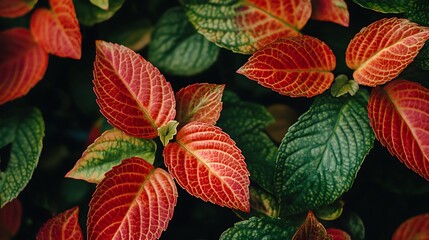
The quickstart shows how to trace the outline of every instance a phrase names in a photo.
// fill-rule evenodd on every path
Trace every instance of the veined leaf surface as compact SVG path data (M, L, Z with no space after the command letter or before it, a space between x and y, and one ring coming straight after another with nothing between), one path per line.
M36 4L38 0L2 0L4 1L0 1L0 17L14 18L17 17L24 15L33 9L34 5Z
M89 182L98 183L104 178L104 174L109 171L112 167L117 165L124 159L132 157L139 157L144 159L151 164L154 162L156 150L156 143L152 140L135 138L127 135L120 130L116 129L112 129L106 131L89 146L82 155L73 168L67 173L66 177L85 180Z
M75 207L68 210L48 220L42 227L39 231L36 237L36 240L83 240L82 231L79 224L78 219L79 207Z
M221 85L202 83L203 84L197 83L198 84L193 84L181 89L180 91L176 93L177 109L177 119L179 123L184 124L194 121L203 122L210 124L215 125L220 116L220 113L222 109L222 96L225 85Z
M271 89L283 95L294 97L311 97L319 94L325 91L330 86L334 79L334 75L330 72L334 69L336 64L335 56L330 48L323 42L311 36L300 36L296 37L290 37L278 40L259 50L250 57L247 63L240 68L237 73L242 74L251 79L256 81L263 86Z
M351 41L346 51L346 62L349 67L354 70L353 77L355 81L362 85L371 86L381 85L397 77L413 60L429 37L429 28L418 25L406 19L390 18L379 20L362 29Z
M94 90L97 96L97 102L100 107L102 113L107 119L110 124L119 129L132 136L149 139L158 136L157 129L175 118L175 100L173 91L171 86L157 68L133 51L123 46L102 41L96 41L96 57L94 65Z
M21 28L14 28L0 32L0 60L0 104L4 103L23 96L27 94L43 77L47 68L48 62L48 54L36 43L27 29Z
M420 240L429 239L429 214L428 213L415 216L407 220L400 225L395 231L393 235L392 240Z
M312 0L312 13L311 18L316 20L333 22L339 24L343 26L348 27L349 23L349 14L346 2L343 0Z
M21 203L19 199L15 198L0 209L0 239L11 239L15 236L19 229L21 225L22 215L22 207Z
M378 140L394 155L409 168L410 168L424 178L429 180L429 90L417 83L404 80L395 80L384 86L373 89L368 105L368 114L370 121L372 127Z
M51 11L47 9L43 8L36 9L31 18L30 27L32 33L35 39L47 52L60 57L64 57L76 59L81 59L81 46L82 38L78 21L76 15L75 9L72 0L50 0L49 2L52 9Z
M429 26L429 4L426 4L425 0L416 0L412 1L407 1L410 5L407 11L404 15L404 18L406 18L413 22L414 22L423 26ZM427 43L426 43L414 60L413 64L414 63L421 68L425 70L429 70L429 44Z
M353 3L354 2L365 8L370 9L374 11L385 13L400 13L407 12L410 6L415 1L405 0L393 0L395 1L389 0L353 0Z
M176 179L180 186L186 190L192 195L219 205L247 212L250 210L249 195L249 173L240 150L236 146L234 141L218 127L206 123L192 122L183 127L176 136L176 142L172 142L167 145L163 152L165 164L168 168L172 176Z
M165 170L158 168L154 169L153 166L143 159L133 157L129 159L124 160L119 166L115 166L97 186L96 190L90 203L87 225L88 235L88 240L103 239L158 239L163 231L167 228L168 223L172 216L177 200L177 191L176 186L172 178Z
M326 229L324 227L317 219L311 211L310 210L304 222L297 231L292 238L292 240L332 240L332 236L328 236Z
M306 23L310 17L311 13L311 0L223 0L180 0L185 8L190 21L194 24L195 28L208 39L223 47L239 53L250 54L280 37L295 36L300 35L300 30Z
M313 210L332 203L350 188L365 157L373 146L374 134L369 123L367 112L368 92L361 90L353 97L349 96L336 98L327 93L317 97L308 111L301 116L295 124L290 127L279 148L276 167L276 187L281 206L280 216L286 216Z

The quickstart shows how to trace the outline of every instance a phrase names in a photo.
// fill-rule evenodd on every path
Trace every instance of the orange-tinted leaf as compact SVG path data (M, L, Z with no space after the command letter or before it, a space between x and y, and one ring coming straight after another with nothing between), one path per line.
M19 229L21 224L22 212L22 207L21 203L19 199L15 199L4 205L0 210L0 239L9 239L13 237L17 233Z
M307 216L304 222L297 231L293 237L292 240L327 240L332 239L332 237L328 235L326 230L324 227L317 219L311 211L309 211Z
M36 85L43 77L47 68L48 62L48 55L33 39L30 32L26 29L22 28L15 28L0 32L0 105L6 102L26 95L30 89Z
M34 6L37 2L37 0L4 0L0 1L0 17L14 18L17 17L24 15L34 8Z
M123 46L102 41L96 41L96 57L94 65L94 90L97 96L97 101L103 114L111 125L122 130L129 135L142 138L155 138L158 134L157 129L175 118L175 100L173 91L171 86L157 68L133 51Z
M43 8L36 9L32 16L30 24L31 32L36 40L47 52L60 57L65 57L77 59L81 59L81 44L82 38L78 21L76 15L75 9L72 0L50 0L50 5L53 10L50 10Z
M247 63L236 72L244 75L249 78L256 81L260 84L281 94L293 97L311 97L322 93L330 86L334 79L334 75L330 72L335 68L336 63L335 57L331 49L323 42L313 37L307 36L300 36L281 39L259 50L250 57Z
M429 214L428 213L415 216L407 220L400 225L396 230L393 235L392 240L425 240L429 239Z
M333 240L352 240L352 239L348 233L342 230L335 228L328 228L327 231L328 234L331 235Z
M346 2L343 0L312 0L312 13L311 18L316 20L333 22L339 24L343 26L348 27L349 23L349 14Z
M186 87L182 89L176 94L177 108L177 116L176 118L179 123L184 124L194 121L203 122L215 125L220 116L220 113L222 109L222 96L224 88L224 85L208 84L205 83L201 84L193 84Z
M346 51L346 62L349 67L354 70L353 77L359 84L369 86L374 86L383 84L397 77L413 60L429 37L429 28L420 26L406 19L391 18L379 20L362 29L351 41Z
M219 128L206 123L192 122L183 127L176 136L176 142L169 143L166 147L163 152L165 163L171 174L183 188L193 195L207 201L223 206L249 212L250 208L249 197L249 173L240 150L236 146L234 141L225 133Z
M394 80L386 85L375 88L371 93L368 105L368 115L370 119L370 123L378 140L395 156L408 167L429 181L429 90L417 83L404 80Z
M82 231L78 222L78 216L79 210L78 206L68 210L48 220L42 227L39 231L36 237L36 240L83 240Z
M154 169L153 166L141 158L134 158L127 159L107 173L105 178L98 184L90 204L87 223L88 229L88 240L121 239L158 239L163 231L167 228L168 223L172 216L177 199L177 190L174 182L170 175L164 170L159 168Z

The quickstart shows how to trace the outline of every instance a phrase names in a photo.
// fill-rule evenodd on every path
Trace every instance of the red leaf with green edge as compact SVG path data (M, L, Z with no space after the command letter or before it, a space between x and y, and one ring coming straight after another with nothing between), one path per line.
M176 136L176 142L169 143L164 149L163 153L165 164L168 168L170 173L185 190L192 195L213 203L246 212L250 211L249 194L249 173L240 150L236 146L234 141L218 127L206 123L192 122L183 127Z
M283 95L294 97L311 97L320 94L329 88L334 79L334 75L330 71L334 70L336 63L335 56L330 48L323 42L311 36L299 36L280 39L259 50L250 57L247 63L240 68L237 73L242 74L251 79L256 81L263 86L271 89Z
M7 102L25 95L43 78L48 65L48 54L36 43L27 29L21 28L14 28L0 32L0 60L0 104Z
M392 240L424 240L429 239L429 214L428 213L415 216L407 220L400 225L395 231L393 235Z
M332 237L328 235L326 230L324 227L317 219L311 211L309 211L307 216L304 222L300 227L292 238L292 240L327 240L332 239Z
M383 84L397 77L413 60L429 37L429 28L418 25L406 19L391 18L387 19L386 18L377 21L364 28L351 40L346 51L346 62L349 67L354 70L353 77L359 84L369 86L374 86Z
M90 203L87 225L88 229L88 240L101 239L158 239L163 231L166 229L169 221L172 217L178 194L174 181L166 171L160 168L154 169L152 165L139 158L131 158L125 160L118 166L114 167L98 185Z
M0 209L0 239L10 239L14 236L15 236L19 229L21 224L22 212L22 206L20 201L16 198L5 205Z
M133 51L123 46L98 40L96 43L96 57L94 65L94 90L97 96L97 102L100 107L102 113L111 125L122 130L129 135L141 138L145 138L149 139L158 136L157 129L174 119L176 113L174 93L171 86L157 68Z
M352 240L352 239L348 233L342 230L335 228L329 228L326 230L329 235L331 235L333 240Z
M184 124L194 121L203 122L210 124L215 125L220 116L220 113L222 109L222 96L225 85L221 85L202 83L203 84L196 83L198 84L193 84L181 89L180 91L176 93L177 109L177 116L176 118L179 123Z
M36 236L36 240L83 240L82 231L79 224L78 219L79 207L75 207L68 210L48 220L41 228Z
M250 54L280 37L295 36L301 35L300 31L307 22L311 14L311 4L310 0L249 0L245 1L237 0L226 0L222 1L212 0L208 1L180 0L184 6L190 20L198 31L211 41L222 47L226 48L238 53Z
M81 59L81 46L82 38L78 21L72 0L49 0L52 11L45 8L38 8L32 15L30 23L30 28L33 35L36 40L47 52L60 57L64 57L76 59Z
M24 15L33 9L34 5L37 3L37 0L4 0L0 1L0 17L12 18L19 17Z
M311 18L316 20L333 22L341 25L347 27L349 26L349 14L346 2L343 0L312 0L312 13Z
M404 80L394 80L386 85L375 88L372 90L368 105L368 115L370 119L370 123L378 140L394 155L409 168L410 168L421 176L429 180L429 90L417 83Z

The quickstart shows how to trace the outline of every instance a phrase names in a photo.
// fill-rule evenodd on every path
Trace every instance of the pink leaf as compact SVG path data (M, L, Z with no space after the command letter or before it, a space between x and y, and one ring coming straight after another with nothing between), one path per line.
M348 27L349 23L349 14L346 2L343 0L312 0L312 13L311 18L316 20L333 22L339 24L343 26Z
M392 240L425 240L429 239L429 214L427 213L415 216L402 223L396 230L393 235Z
M311 97L322 93L330 86L334 79L334 75L330 72L335 68L335 57L331 49L323 42L313 37L307 36L300 36L296 37L291 37L280 39L256 52L253 56L249 58L248 62L239 69L237 73L242 74L251 79L256 81L263 86L271 89L281 94L293 97Z
M36 9L32 16L30 24L30 28L33 35L36 40L47 52L60 57L65 57L77 59L81 59L81 44L82 38L78 21L76 15L75 9L72 0L50 0L52 11L44 8Z
M1 104L23 96L27 94L43 77L47 68L48 62L48 55L33 39L29 31L23 28L13 28L0 33L0 104Z
M37 2L37 0L3 0L1 1L0 2L0 17L4 17L11 18L19 17L24 15L34 8L34 6Z
M172 175L182 187L192 195L221 206L225 206L247 212L250 210L249 195L249 173L240 150L236 146L234 141L225 133L219 128L206 123L192 122L183 127L176 136L176 142L170 143L166 146L163 152L165 163Z
M172 217L178 194L174 181L166 171L160 168L154 169L152 165L140 158L133 157L125 160L119 165L115 167L110 171L106 173L106 177L98 184L96 190L90 203L87 225L88 229L88 240L121 239L158 239L163 231L167 228L169 221Z
M420 26L406 19L391 18L379 20L362 29L351 41L346 51L346 62L349 67L354 70L353 77L359 84L369 86L374 86L383 84L397 77L413 60L429 37L429 28Z
M19 199L15 199L5 205L1 208L0 209L0 239L10 239L14 236L15 236L19 229L21 224L22 212L22 207L21 203Z
M328 235L326 230L323 225L319 222L312 212L313 211L309 211L307 216L304 222L297 231L292 238L292 240L332 240L332 237Z
M78 206L68 210L48 220L42 227L39 231L36 237L36 240L83 240L82 230L81 229L78 222L78 216L79 210Z
M177 106L177 116L176 118L179 123L184 124L194 121L203 122L210 124L215 125L220 116L220 113L222 109L222 94L224 89L224 85L208 84L193 84L186 87L182 89L176 94Z
M395 156L408 167L429 181L429 90L417 83L404 80L394 80L385 86L374 88L371 94L368 105L368 115L370 119L370 123L378 140Z
M348 233L342 230L335 228L328 228L327 231L328 234L331 235L333 240L352 240L352 239Z
M126 47L115 44L102 41L96 41L96 57L94 65L94 90L97 96L97 101L103 114L111 125L122 130L132 136L143 138L155 138L158 134L157 129L175 118L175 100L173 91L170 84L166 81L163 75L150 63L142 57Z

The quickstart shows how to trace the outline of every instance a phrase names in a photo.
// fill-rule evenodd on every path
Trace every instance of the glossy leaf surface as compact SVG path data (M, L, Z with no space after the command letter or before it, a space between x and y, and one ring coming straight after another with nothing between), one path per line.
M166 147L163 152L165 164L168 167L169 171L179 184L192 195L219 205L247 212L250 210L249 197L249 173L240 150L236 146L234 141L225 133L219 128L206 123L193 122L186 125L180 130L176 136L176 142L169 143Z
M256 52L237 72L244 75L249 78L256 81L263 86L271 89L283 95L294 97L311 97L322 93L330 86L334 79L334 75L330 72L334 69L336 64L335 56L330 48L323 42L313 37L307 36L299 36L280 39Z
M85 180L89 182L96 183L100 182L104 178L104 174L109 171L112 167L117 165L124 159L132 157L139 157L144 159L151 164L154 162L156 150L156 143L152 140L135 138L127 135L120 130L116 129L112 129L106 131L89 146L82 155L73 168L67 173L66 177Z
M94 90L97 96L97 102L100 107L102 113L107 119L110 124L117 128L122 130L129 135L141 138L153 138L158 136L157 129L175 118L175 100L173 91L171 86L157 68L133 51L123 46L102 41L96 41L96 57L94 65Z
M89 0L73 0L76 8L76 12L78 19L80 23L87 26L91 26L95 24L103 22L111 18L122 6L125 0L109 0L108 7L109 5L109 9L107 10L102 9L97 6L93 5Z
M395 231L393 235L392 240L424 240L429 238L429 214L425 213L427 214L423 214L415 216L407 220L400 225Z
M167 228L169 220L171 219L177 200L177 191L176 186L172 178L165 170L158 168L154 169L152 165L139 158L131 158L125 160L118 166L114 167L98 185L91 201L88 216L87 227L89 240L100 239L158 239L163 231Z
M382 87L378 87L373 90L368 105L368 115L371 121L371 125L378 140L395 156L409 168L410 168L421 176L429 180L429 90L417 83L404 80L396 80Z
M325 94L316 98L309 110L301 116L295 124L290 127L280 146L276 167L276 189L282 205L281 216L286 216L304 212L324 206L333 202L350 188L365 157L373 146L374 134L369 124L367 109L368 95L367 91L360 91L353 97L349 96L338 98L333 97L329 94Z
M292 240L332 240L332 236L328 236L326 229L324 227L317 219L311 211L310 210L304 222L297 231L292 238Z
M82 231L79 224L78 219L79 207L75 207L73 208L61 213L54 217L48 220L41 228L36 236L36 240L83 240Z
M38 0L2 0L4 1L0 1L0 17L14 18L17 17L24 15L33 9L34 5L36 4Z
M106 11L108 11L109 7L109 0L90 0L91 3L100 8Z
M402 13L408 11L409 7L414 1L406 0L393 0L395 1L389 0L353 0L353 3L354 2L365 8L370 9L374 11L385 13Z
M32 33L35 39L41 46L47 52L60 57L64 57L76 59L81 59L81 52L82 38L78 21L76 15L75 9L72 0L50 0L49 2L52 10L41 8L36 9L31 18L30 27Z
M204 122L210 124L215 125L220 116L220 113L222 109L222 96L225 85L221 85L201 83L196 83L198 84L193 84L181 89L180 91L176 93L177 109L177 115L176 119L182 124L185 124L193 121Z
M8 203L0 209L0 239L12 239L13 236L15 236L19 229L21 225L22 215L22 207L21 203L19 199L14 199Z
M311 18L317 20L333 22L339 24L343 26L348 27L349 23L349 14L346 2L343 0L312 0L312 13Z
M23 108L15 111L1 112L0 117L0 148L7 147L10 145L10 153L7 166L5 170L0 172L0 207L2 207L8 202L17 197L31 179L33 172L37 165L42 148L42 140L44 135L45 125L41 114L38 109L27 109Z
M351 41L346 50L346 62L349 67L354 70L353 77L355 81L362 85L371 86L381 85L397 77L413 60L429 37L429 28L420 26L406 19L391 18L379 20L362 29Z
M185 8L190 21L194 24L195 28L208 39L223 47L239 53L250 54L280 37L295 36L300 35L300 31L309 19L311 14L311 4L310 0L250 0L246 1L232 0L221 1L213 0L208 1L202 0L182 0L181 2Z

